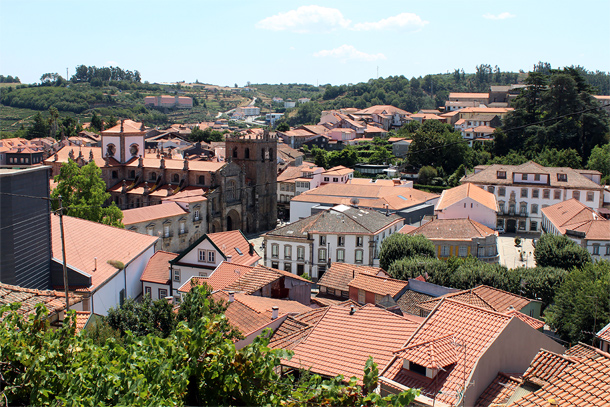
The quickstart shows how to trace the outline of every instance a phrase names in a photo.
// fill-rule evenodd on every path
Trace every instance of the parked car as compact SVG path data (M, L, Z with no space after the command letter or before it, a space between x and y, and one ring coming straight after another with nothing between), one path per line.
M497 227L496 230L499 234L504 234L505 232L504 228L502 227Z

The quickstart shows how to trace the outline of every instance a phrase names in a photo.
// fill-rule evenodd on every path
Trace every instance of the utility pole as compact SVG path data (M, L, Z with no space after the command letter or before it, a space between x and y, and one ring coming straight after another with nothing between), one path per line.
M62 199L61 195L58 196L59 204L59 214L61 237L62 250L63 262L63 278L65 295L66 307L66 311L69 311L69 306L70 308L69 302L67 266L66 260L65 243L64 229L63 222L63 210Z

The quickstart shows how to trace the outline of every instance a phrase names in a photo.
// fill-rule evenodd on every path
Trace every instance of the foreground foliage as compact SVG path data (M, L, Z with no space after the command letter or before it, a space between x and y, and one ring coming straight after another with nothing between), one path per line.
M537 243L534 251L534 255L537 265L542 266L558 267L569 270L575 267L582 268L584 264L591 262L591 256L587 249L580 246L568 237L562 235L560 236L549 234L543 234Z
M410 235L399 233L394 233L388 237L382 242L379 254L380 266L383 270L388 270L392 263L403 258L418 257L435 257L435 248L433 243L422 235Z
M25 318L16 312L19 303L0 308L0 314L4 315L0 328L0 402L7 405L183 405L245 405L300 406L405 405L411 402L418 392L414 390L384 398L371 391L377 386L378 369L371 359L366 363L362 386L358 385L355 377L344 383L342 376L327 380L319 376L303 373L298 381L289 376L281 377L277 368L282 358L291 358L291 352L268 348L268 338L260 337L239 351L223 331L226 321L224 315L210 313L191 321L181 321L166 339L152 335L136 336L128 330L120 342L112 338L99 345L83 333L76 333L75 313L69 313L60 329L50 329L45 306L38 305L35 314ZM203 304L209 309L214 309L203 287L194 287L192 304Z

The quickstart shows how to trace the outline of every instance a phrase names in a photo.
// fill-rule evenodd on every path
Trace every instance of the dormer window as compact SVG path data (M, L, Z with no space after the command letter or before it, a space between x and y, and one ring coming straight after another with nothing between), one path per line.
M522 180L528 180L528 174L522 174Z
M497 171L497 179L506 179L506 171Z
M407 366L405 366L407 369L411 371L419 374L423 376L426 376L426 367L413 362L412 362L405 360Z
M561 182L567 182L567 174L565 174L559 173L561 174L557 174L557 180Z

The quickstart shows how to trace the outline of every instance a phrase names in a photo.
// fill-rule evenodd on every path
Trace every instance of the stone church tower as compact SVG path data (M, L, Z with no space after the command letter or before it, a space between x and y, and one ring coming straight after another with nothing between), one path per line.
M277 138L266 131L261 135L233 135L226 138L226 159L239 166L245 174L245 192L250 195L248 201L252 206L248 205L248 212L246 222L246 229L249 233L254 232L275 229L277 220Z

